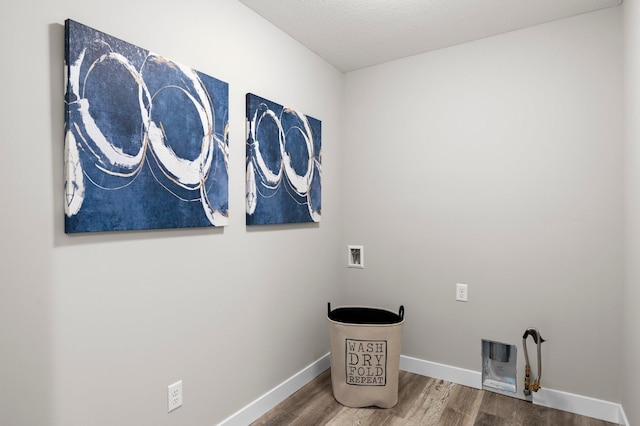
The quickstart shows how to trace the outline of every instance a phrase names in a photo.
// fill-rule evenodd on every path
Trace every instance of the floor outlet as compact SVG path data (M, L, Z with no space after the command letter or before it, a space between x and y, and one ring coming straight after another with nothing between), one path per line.
M468 285L466 284L457 283L456 286L456 301L467 302L468 300Z
M168 387L168 413L182 406L183 395L182 394L182 382L181 380L169 386Z

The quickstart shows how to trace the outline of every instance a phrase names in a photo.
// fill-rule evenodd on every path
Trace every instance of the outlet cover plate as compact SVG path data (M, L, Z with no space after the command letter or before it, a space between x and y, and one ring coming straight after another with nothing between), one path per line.
M183 395L182 394L182 380L168 386L168 413L182 406Z
M468 286L467 284L457 283L456 286L456 301L467 302L468 300Z

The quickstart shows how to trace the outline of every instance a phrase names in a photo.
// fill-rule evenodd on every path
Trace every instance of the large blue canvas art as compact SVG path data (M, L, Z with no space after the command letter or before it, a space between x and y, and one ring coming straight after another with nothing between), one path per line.
M65 233L101 231L222 226L228 224L228 84L219 80L74 21L65 21L65 64L66 76L65 99Z
M247 131L246 156L246 221L247 225L319 222L321 218L321 121L252 94L247 94L246 99Z

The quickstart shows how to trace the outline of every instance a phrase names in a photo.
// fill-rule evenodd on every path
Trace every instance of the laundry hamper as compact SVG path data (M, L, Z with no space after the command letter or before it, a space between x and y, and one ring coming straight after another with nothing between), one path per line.
M394 407L398 401L399 363L400 359L402 325L404 321L404 307L400 306L398 313L379 308L365 307L340 307L332 310L329 302L328 311L331 357L331 380L334 397L341 404L350 407L361 407L376 406L382 408Z

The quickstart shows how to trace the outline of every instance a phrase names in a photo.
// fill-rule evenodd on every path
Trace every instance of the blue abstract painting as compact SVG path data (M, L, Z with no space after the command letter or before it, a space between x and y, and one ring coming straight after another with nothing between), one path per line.
M65 233L195 227L225 226L228 222L228 84L219 80L74 21L65 21Z
M246 221L247 225L319 222L321 218L321 156L321 121L252 94L247 94L246 99L247 132L246 155Z

